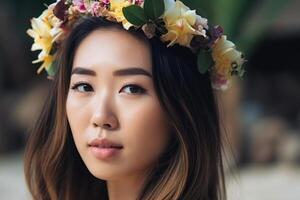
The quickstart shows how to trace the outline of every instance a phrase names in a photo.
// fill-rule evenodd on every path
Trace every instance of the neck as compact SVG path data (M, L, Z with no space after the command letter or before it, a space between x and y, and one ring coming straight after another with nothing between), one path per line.
M108 180L107 182L107 186L109 198L109 200L133 200L137 199L142 187L145 180L145 176L127 176L116 180Z

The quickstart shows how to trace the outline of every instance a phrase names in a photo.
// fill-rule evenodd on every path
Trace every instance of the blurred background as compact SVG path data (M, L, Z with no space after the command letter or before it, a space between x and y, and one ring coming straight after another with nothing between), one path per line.
M186 4L192 8L197 8L198 14L209 19L210 24L219 24L223 26L229 39L235 42L240 50L244 52L248 61L246 65L246 75L243 81L234 80L230 90L223 92L218 92L222 113L222 123L228 136L228 140L232 147L227 149L228 154L226 176L227 174L228 200L300 200L300 60L300 0L192 0L184 0ZM55 1L13 0L1 0L0 13L0 175L0 200L29 199L23 172L23 152L28 130L36 120L51 82L46 79L46 74L37 76L36 71L39 66L31 64L39 52L31 52L32 39L25 32L30 26L30 18L39 16L45 8L44 3L49 5ZM233 151L234 157L230 156Z

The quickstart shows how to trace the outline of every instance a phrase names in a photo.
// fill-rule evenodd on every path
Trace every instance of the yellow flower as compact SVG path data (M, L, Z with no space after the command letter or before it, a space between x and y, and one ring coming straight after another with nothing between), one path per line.
M171 46L176 43L179 43L180 45L190 47L190 43L194 35L201 35L205 36L205 31L202 26L198 23L196 24L198 17L195 10L191 10L180 1L168 0L164 0L166 9L163 15L163 19L165 23L165 27L167 28L168 32L161 36L162 41L171 41L167 46Z
M39 54L39 55L37 60L33 61L33 63L36 63L43 62L43 63L39 68L37 71L38 75L44 68L47 72L48 70L51 66L54 60L53 56L48 54L43 51Z
M50 35L51 28L52 28L50 24L44 21L44 19L39 17L40 18L35 18L31 19L31 23L32 29L27 30L27 32L33 39L34 37L34 43L31 50L33 51L38 50L42 50L46 52L50 52L52 45L52 40L53 38L51 34ZM44 13L43 13L41 17L43 17Z
M227 38L224 34L220 39L218 39L214 45L212 47L212 57L215 63L214 68L215 71L220 75L226 76L227 77L231 76L231 71L232 73L234 67L241 66L245 61L243 57L241 52L237 51L235 46L232 42L227 40Z
M132 24L128 22L124 16L123 11L122 13L122 8L131 5L130 1L126 0L110 0L110 11L108 13L110 19L112 18L118 22L122 22L123 27L127 30L132 26L133 26Z
M43 68L48 68L51 64L50 60L51 61L53 61L53 56L50 55L50 54L53 44L59 37L62 33L62 31L59 27L61 23L59 19L54 16L53 12L54 4L52 4L37 18L33 18L31 19L31 23L32 29L27 30L27 34L33 38L34 38L34 42L31 48L32 51L41 50L42 50L40 54L39 55L37 60L33 61L33 63L44 62L40 68L38 69L38 73L40 73Z

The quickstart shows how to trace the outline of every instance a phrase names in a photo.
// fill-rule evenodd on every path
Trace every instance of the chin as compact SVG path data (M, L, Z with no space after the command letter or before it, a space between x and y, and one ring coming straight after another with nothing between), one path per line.
M96 178L100 180L107 181L116 180L120 178L120 176L116 176L116 174L112 173L95 172L90 171L91 174Z
M87 165L88 170L92 175L98 179L105 180L105 181L110 180L116 179L121 176L120 170L119 166L118 169L114 167L110 166L106 164L98 163L96 164L94 163L90 165Z

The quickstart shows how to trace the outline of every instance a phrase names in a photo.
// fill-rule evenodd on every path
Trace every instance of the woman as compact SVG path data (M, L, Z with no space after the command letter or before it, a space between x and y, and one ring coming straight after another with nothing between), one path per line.
M222 143L217 109L209 73L200 74L197 65L197 58L192 50L181 45L168 46L157 37L147 37L141 29L124 29L124 23L113 22L102 16L85 16L77 20L60 44L56 59L58 70L54 77L52 90L41 115L28 141L25 158L25 171L27 183L34 199L95 199L126 200L137 199L158 200L162 199L207 200L216 200L225 199L225 191L222 158Z

